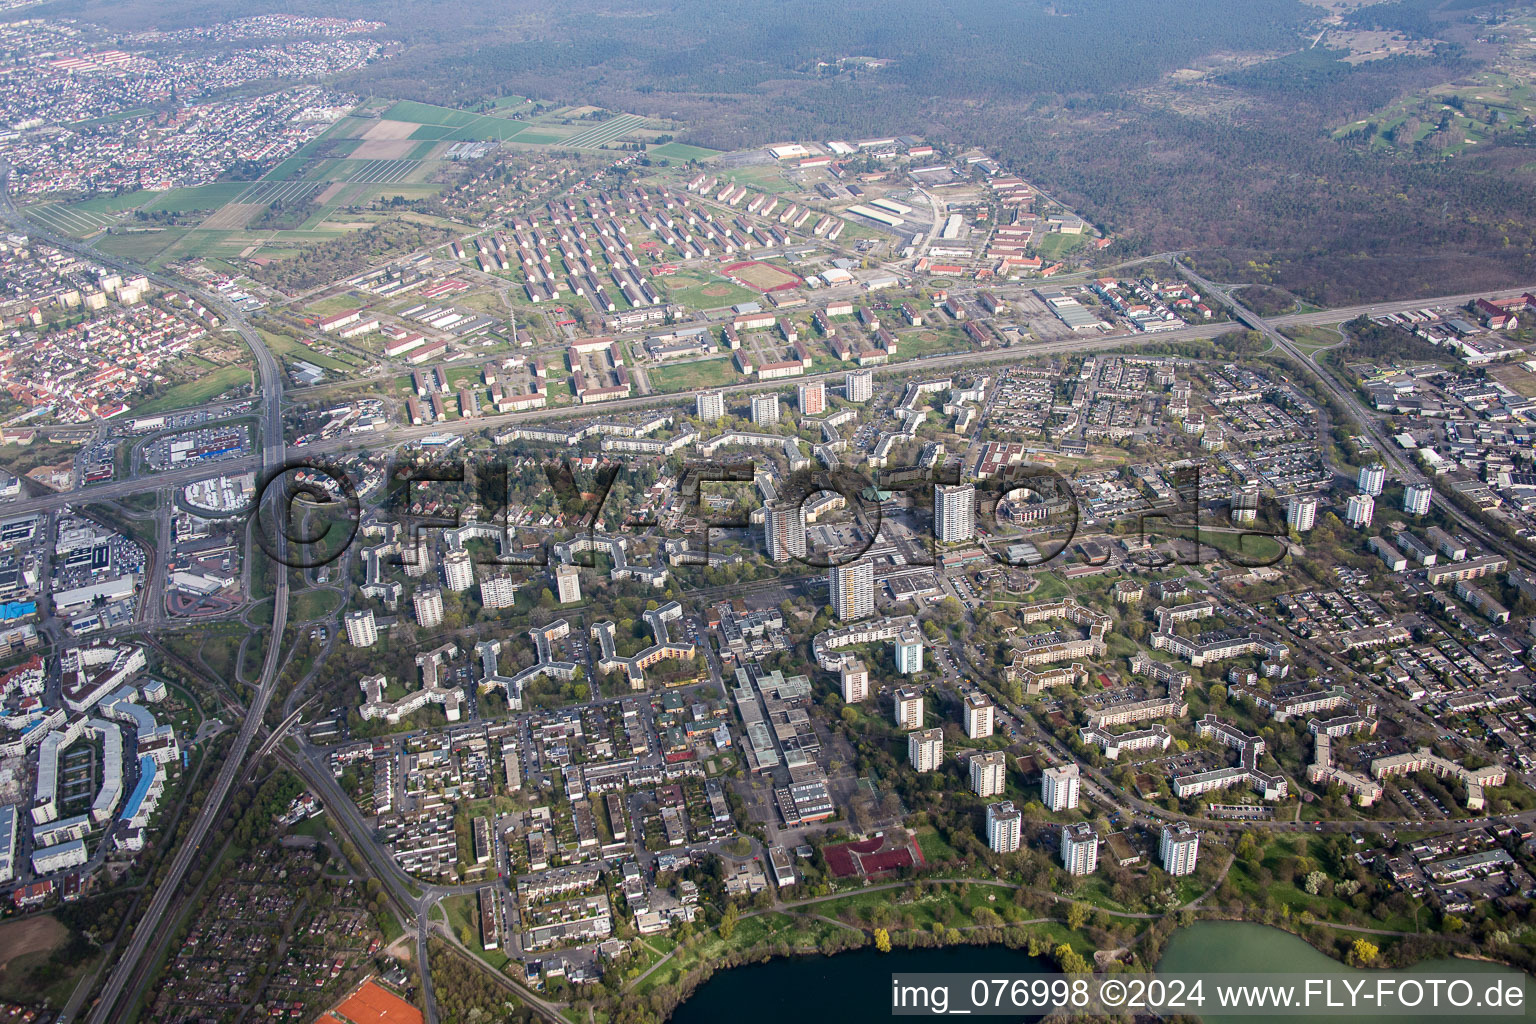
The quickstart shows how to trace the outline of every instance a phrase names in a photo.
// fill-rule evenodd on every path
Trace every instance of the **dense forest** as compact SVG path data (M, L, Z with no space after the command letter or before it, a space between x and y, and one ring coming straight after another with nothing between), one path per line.
M720 5L702 0L533 0L515 5L473 5L455 0L257 0L253 3L62 0L36 10L125 28L165 27L273 10L384 19L404 50L344 83L369 94L469 106L511 91L547 101L591 103L686 121L685 141L727 149L777 140L912 132L952 144L983 146L1123 240L1114 253L1182 250L1218 277L1277 285L1313 303L1347 303L1405 294L1435 294L1528 281L1536 270L1536 161L1522 143L1496 139L1451 158L1433 147L1399 153L1331 137L1333 130L1407 93L1468 78L1492 53L1478 38L1478 20L1502 5L1469 0L1392 0L1351 11L1342 27L1387 28L1424 41L1423 54L1352 63L1317 37L1321 8L1291 0L1246 0L1239 8L1220 0L960 0L940 7L912 0ZM835 70L837 59L857 55L890 59L880 70Z

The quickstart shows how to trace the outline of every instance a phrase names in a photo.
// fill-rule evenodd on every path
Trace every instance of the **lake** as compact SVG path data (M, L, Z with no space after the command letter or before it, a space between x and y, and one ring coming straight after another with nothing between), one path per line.
M999 946L896 949L885 955L869 947L829 957L799 957L776 960L719 971L670 1017L671 1024L811 1024L822 1021L859 1021L888 1018L891 1005L891 975L899 973L936 972L1024 973L1054 971L1054 966L1024 953Z
M1261 972L1319 974L1351 970L1292 934L1271 926L1241 922L1200 922L1172 934L1156 969L1163 974L1214 972ZM1505 965L1451 958L1428 960L1401 971L1379 972L1399 977L1440 974L1473 974L1509 971ZM1358 1024L1362 1015L1341 1013L1334 1015L1306 1015L1307 1024ZM1252 1016L1209 1013L1200 1015L1207 1024L1226 1024L1259 1019ZM1376 1018L1398 1022L1446 1022L1457 1017L1419 1015ZM1522 1019L1519 1015L1486 1018L1491 1021ZM1527 996L1536 997L1536 987L1527 986ZM1532 1019L1531 1008L1527 1005L1525 1019ZM1362 975L1379 973L1358 971Z
M868 947L830 957L800 957L774 960L718 972L672 1015L674 1024L813 1024L818 1021L887 1019L890 1015L892 974L921 973L1025 973L1055 970L1052 966L1025 953L1001 947L950 947L896 951L884 955ZM1199 922L1173 934L1157 967L1163 973L1229 972L1334 973L1349 969L1285 931L1264 925L1236 922ZM1456 959L1437 959L1394 974L1398 976L1489 973L1508 969L1500 965ZM1359 1024L1359 1015L1307 1015L1307 1024ZM1378 1019L1412 1024L1445 1024L1456 1017L1403 1016ZM1233 1024L1255 1021L1255 1016L1203 1014L1207 1024ZM1491 1017L1489 1023L1521 1017ZM1527 994L1536 998L1536 987L1528 987ZM1529 1005L1524 1019L1534 1018Z

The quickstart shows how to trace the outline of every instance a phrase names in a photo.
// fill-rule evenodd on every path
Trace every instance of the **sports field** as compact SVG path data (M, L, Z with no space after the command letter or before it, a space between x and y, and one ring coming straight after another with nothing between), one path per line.
M724 279L688 271L680 271L673 275L654 278L653 283L669 302L685 305L697 309L713 309L758 299L760 293Z
M416 1007L383 988L370 978L338 1005L333 1014L328 1014L322 1021L339 1019L358 1024L421 1024L424 1016Z
M688 160L693 159L704 160L719 154L719 151L677 142L670 142L662 145L648 148L647 152L649 156L677 160Z
M804 283L802 279L789 271L770 263L755 261L746 261L722 267L722 273L734 281L765 292L797 286Z

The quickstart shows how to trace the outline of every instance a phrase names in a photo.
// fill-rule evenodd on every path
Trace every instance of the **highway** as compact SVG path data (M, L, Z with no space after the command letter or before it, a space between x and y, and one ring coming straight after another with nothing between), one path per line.
M1316 378L1317 382L1340 406L1346 410L1369 436L1388 468L1405 484L1429 482L1427 476L1404 454L1373 412L1365 407L1353 388L1342 385L1316 362L1312 354L1304 352L1274 326L1278 323L1303 323L1311 325L1336 322L1337 312L1304 314L1299 318L1270 321L1258 315L1231 296L1230 291L1202 277L1181 261L1176 261L1179 271L1204 292L1226 305L1240 321L1263 335ZM1528 570L1536 569L1536 555L1497 539L1480 521L1449 502L1442 502L1439 507L1462 528L1488 548L1500 551ZM1429 305L1460 305L1479 297L1475 295L1462 295L1401 306L1396 303L1363 308L1367 314L1422 308ZM1512 297L1530 289L1514 289L1491 294L1497 298Z
M287 570L280 564L273 568L275 598L272 624L267 634L268 646L252 704L187 837L172 859L171 866L139 921L125 949L108 976L99 999L88 1018L91 1024L104 1024L122 1017L117 1008L131 979L135 983L122 1012L130 1010L140 985L148 981L154 964L145 954L161 933L162 923L174 903L179 907L183 879L216 821L221 817L231 789L243 773L247 753L263 721L282 663L282 638L288 618L289 588ZM261 470L272 473L283 465L285 458L281 404L283 379L277 361L236 309L219 296L202 296L239 331L256 358L262 385ZM281 529L275 531L279 556L286 552L286 538ZM276 490L268 498L274 518L281 514ZM247 558L263 557L256 551L253 524Z
M179 908L183 879L222 812L234 783L240 777L250 746L262 724L282 662L282 636L287 623L289 595L287 573L280 565L274 575L274 614L268 636L269 644L252 704L189 833L173 857L168 870L106 980L98 1000L87 1018L93 1024L103 1024L123 1018L154 965L146 961L146 951L159 936L173 905ZM256 359L261 385L261 450L259 468L268 473L283 466L286 454L282 416L283 378L277 361L238 309L217 294L194 291L208 308L215 310L239 333ZM46 232L22 217L8 197L9 166L0 170L0 220L50 244L127 273L143 274L165 288L186 289L186 284L105 255L84 244ZM286 551L286 539L278 529L276 544L280 555ZM131 980L135 982L121 1011L119 1005ZM129 481L136 485L127 492L142 491L142 481ZM278 496L274 491L269 500L276 504ZM60 1020L72 1019L68 1012Z
M380 450L434 435L462 434L583 415L604 416L613 412L689 402L692 392L632 397L587 407L564 406L336 437L295 449L296 457L320 457L350 450ZM876 375L935 375L959 369L1011 363L1039 356L1134 348L1138 346L1212 338L1235 330L1233 323L1217 323L1152 334L1095 335L1005 348L956 353L870 368ZM1378 303L1287 316L1264 320L1247 311L1248 325L1262 324L1260 331L1307 366L1313 365L1276 328L1340 323L1360 316L1402 312L1426 307L1459 305L1480 297L1513 297L1533 287ZM3 509L9 516L47 510L88 501L106 501L143 492L145 479L123 479L92 486L89 491L48 494L7 503ZM216 473L233 474L268 469L266 453L154 474L154 487L180 487ZM731 396L783 389L784 381L731 384L718 389ZM821 379L829 383L841 382L844 370L793 378L795 383ZM241 319L236 322L248 340L256 335ZM1226 294L1219 287L1205 281L1205 287L1219 297ZM239 314L219 297L220 311ZM71 242L71 247L90 254L90 250ZM258 338L255 346L271 360Z

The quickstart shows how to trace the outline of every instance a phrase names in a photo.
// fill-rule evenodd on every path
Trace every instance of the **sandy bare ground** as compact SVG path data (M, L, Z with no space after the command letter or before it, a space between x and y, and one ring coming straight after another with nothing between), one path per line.
M52 915L27 918L0 926L0 973L17 956L28 953L49 951L61 945L68 934L68 930Z
M330 185L319 194L315 199L316 205L323 205L332 199L345 187L345 183L339 182Z
M406 140L419 126L413 122L382 119L373 125L364 133L363 138L369 140Z
M264 204L244 204L230 203L210 215L199 227L206 229L219 229L232 230L242 228L256 213L264 208Z
M385 139L367 139L359 144L348 156L357 159L389 160L406 158L418 143L407 139L399 140Z

